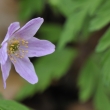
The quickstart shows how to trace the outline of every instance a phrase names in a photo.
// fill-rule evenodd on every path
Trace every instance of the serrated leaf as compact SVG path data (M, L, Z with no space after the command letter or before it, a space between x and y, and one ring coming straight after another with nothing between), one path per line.
M59 40L58 44L58 48L63 48L66 44L74 39L75 39L76 36L82 27L86 16L87 15L87 11L85 10L83 11L82 11L75 13L68 17L68 20L67 18L65 25L64 23L64 28L61 34L60 40Z
M43 91L50 85L52 80L54 79L57 80L66 73L68 69L76 55L76 51L72 49L66 48L68 49L60 50L62 51L57 51L50 55L40 58L39 59L38 61L34 62L35 69L38 76L39 81L38 82L37 84L33 85L29 84L26 86L22 88L16 97L17 100L22 100L24 98L28 97L32 95L36 92L38 91L42 92Z
M45 39L50 41L53 42L57 42L60 36L62 30L62 26L58 24L53 24L55 23L51 24L44 24L39 31L40 35L40 38L44 39L45 37Z
M91 21L90 26L90 31L93 31L98 30L105 26L106 25L110 22L110 1L108 0L106 0L104 3L97 12L93 20Z
M110 27L106 32L100 39L98 44L96 48L96 52L102 52L107 49L110 45Z
M0 110L30 110L30 109L14 101L10 100L0 100Z
M99 68L98 67L93 59L89 58L85 65L84 66L81 70L80 75L78 81L78 86L80 87L80 91L79 95L80 101L84 102L88 100L92 95L94 92L96 86L97 76L99 72Z

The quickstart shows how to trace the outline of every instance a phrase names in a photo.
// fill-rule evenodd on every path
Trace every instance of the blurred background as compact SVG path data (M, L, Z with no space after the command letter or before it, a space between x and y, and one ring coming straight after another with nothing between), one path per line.
M16 73L13 66L7 81L7 88L3 90L2 76L2 72L0 78L0 98L5 99L14 100L30 108L28 110L110 110L110 0L0 0L0 44L5 37L8 27L12 22L19 21L22 26L32 18L40 17L44 17L44 23L36 34L35 36L40 39L45 39L50 41L56 45L56 50L53 54L38 58L34 58L30 59L34 65L37 74L39 79L39 83L32 85L27 82Z

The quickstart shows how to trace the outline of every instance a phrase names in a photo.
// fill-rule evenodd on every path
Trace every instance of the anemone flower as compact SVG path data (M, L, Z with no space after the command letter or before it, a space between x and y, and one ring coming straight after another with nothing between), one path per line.
M13 64L15 68L15 69L19 75L29 82L29 83L34 84L38 82L38 78L35 71L33 64L30 61L28 57L38 57L45 56L45 55L53 53L55 50L55 45L50 42L46 40L40 40L34 37L33 37L40 27L43 22L43 18L38 17L38 18L33 19L28 22L21 28L20 27L19 22L15 22L9 25L11 26L8 27L8 31L1 45L0 54L1 52L1 67L3 80L4 88L6 88L6 79L8 78L11 67L11 64Z

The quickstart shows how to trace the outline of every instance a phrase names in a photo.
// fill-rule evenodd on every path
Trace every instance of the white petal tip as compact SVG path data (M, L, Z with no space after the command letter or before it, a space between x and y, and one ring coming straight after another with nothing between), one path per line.
M39 22L43 23L44 21L44 19L40 17L34 19L38 21L39 19Z
M38 83L38 77L37 79L32 81L32 82L29 83L34 84Z

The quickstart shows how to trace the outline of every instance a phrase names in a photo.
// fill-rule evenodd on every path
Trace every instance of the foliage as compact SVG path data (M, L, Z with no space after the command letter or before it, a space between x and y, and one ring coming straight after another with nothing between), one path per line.
M97 54L97 55L95 54L90 57L86 62L84 66L85 67L82 67L80 75L78 81L78 86L80 87L80 91L79 95L80 101L84 102L88 100L93 97L93 102L97 109L100 110L105 110L103 109L109 110L110 108L110 104L109 106L110 101L108 96L110 95L110 91L109 87L110 83L109 67L108 64L110 61L110 57L107 55L110 54L110 50L109 52L102 54ZM97 62L96 60L97 58Z
M0 100L0 110L30 110L30 109L14 101L10 100Z
M71 14L66 21L64 25L64 26L61 36L59 40L58 45L59 48L63 48L64 47L66 43L71 42L69 41L76 39L74 38L78 36L77 35L82 28L83 28L83 24L86 16L86 10L81 11L76 13ZM74 20L74 24L73 22Z
M48 0L47 3L50 7L53 12L53 9L56 13L52 12L57 16L62 15L65 17L65 21L63 25L61 23L57 24L51 23L44 23L40 31L39 32L39 37L45 39L47 39L53 42L58 44L58 47L59 51L57 51L53 54L39 59L34 62L35 67L39 78L39 83L33 86L29 85L28 85L23 89L21 91L18 95L17 98L19 100L30 95L34 94L34 92L38 91L42 91L47 88L50 83L51 83L52 79L58 79L67 72L68 69L71 64L71 60L74 58L76 51L72 52L72 49L68 48L66 48L68 43L76 42L80 41L84 42L92 32L99 30L109 23L110 21L110 1L108 0L77 0ZM107 53L100 53L99 57L95 57L98 56L96 53L90 57L82 68L79 76L78 85L80 88L80 99L83 103L84 102L88 100L94 95L94 102L97 108L101 109L102 110L101 107L104 108L109 101L104 91L104 85L109 84L110 75L109 74L109 59L110 59L108 54L110 53L110 52L105 52ZM38 9L32 6L30 8L32 9L26 9L27 7L25 9L26 4L33 4L35 1L25 1L25 3L21 2L23 9L21 14L20 13L21 18L26 19L25 20L30 18L34 13L25 12L29 10L30 10L39 14L43 13L43 7L46 7L46 3L45 6L43 5L45 4L39 5ZM110 30L109 28L106 32L99 41L99 42L96 48L96 52L97 52L110 51L106 48L109 48L110 43L109 42ZM100 102L101 98L100 95L102 95L103 100L107 101L107 103L103 104L102 103L104 102ZM28 89L29 88L30 88L30 92L29 90L25 96L23 92ZM22 16L22 13L29 13L24 17L24 14ZM40 4L40 1L40 0L37 1ZM107 90L108 85L105 89ZM107 106L108 106L109 109L109 103Z
M56 50L57 50L54 54L44 57L38 59L34 61L34 64L39 80L38 84L34 85L27 84L27 85L20 90L16 97L17 100L21 100L32 95L36 92L40 91L42 92L43 91L51 84L52 80L57 80L63 76L68 71L69 67L74 60L75 56L77 55L76 52L78 50L72 49L74 47L69 47L67 43L71 43L75 42L77 43L81 42L82 43L86 41L89 37L91 33L101 29L109 23L110 23L110 0L47 0L49 1L41 0L21 0L20 3L20 13L19 15L20 19L25 21L33 17L34 16L48 16L46 12L45 14L46 7L49 7L49 9L53 15L54 16L54 20L49 21L45 21L38 33L38 37L42 39L46 39L51 41L56 44ZM110 85L110 52L109 48L110 44L110 29L108 29L99 41L97 46L95 50L96 50L97 53L94 52L87 60L80 71L79 79L78 82L78 86L80 91L79 93L79 97L80 101L84 102L92 98L95 106L98 110L110 110L110 100L108 96L110 91L109 87ZM61 17L64 19L64 23L61 23L55 19L57 19Z
M45 23L41 28L39 31L40 35L41 40L42 39L46 39L50 41L56 43L54 42L58 42L60 34L61 34L62 30L62 26L60 24L50 23L45 24L47 23Z
M98 44L96 48L96 52L102 52L106 50L108 47L109 49L110 43L110 30L109 28L101 39L100 39Z
M96 83L98 82L100 73L98 65L96 63L93 58L89 58L84 66L81 70L81 71L78 81L78 86L80 87L80 91L79 96L80 100L83 102L89 99L90 99L90 98L93 94L94 93L97 86Z
M71 64L73 59L74 59L76 55L76 51L70 48L65 48L67 49L62 49L64 50L54 52L52 55L44 56L46 57L38 58L40 59L34 62L35 69L39 79L39 82L38 83L34 85L28 84L27 86L23 87L23 88L16 97L17 100L20 100L28 96L33 94L37 91L40 91L41 92L47 88L52 81L53 80L57 80L63 75L67 72L68 69Z
M21 0L20 3L20 17L19 15L20 20L26 20L30 19L33 14L37 12L39 14L41 14L43 10L45 2L43 1L45 0L36 0L32 1L28 0Z

